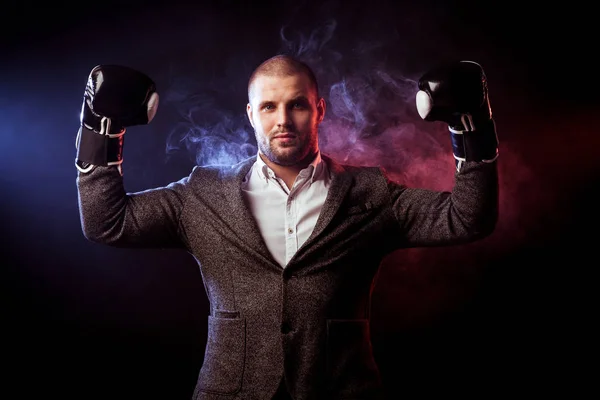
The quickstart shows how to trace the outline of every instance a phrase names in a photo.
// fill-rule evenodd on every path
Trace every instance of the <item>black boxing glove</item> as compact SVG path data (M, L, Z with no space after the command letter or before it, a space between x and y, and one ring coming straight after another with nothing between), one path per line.
M116 165L121 173L122 155L126 127L137 125L148 124L154 117L156 113L159 99L155 84L148 76L131 68L115 65L98 65L90 72L85 90L80 118L80 128L77 135L76 146L77 151L76 166L79 171L85 173L90 171L96 166L107 166Z
M417 111L423 119L429 121L441 121L447 123L451 133L452 145L458 171L465 161L492 162L498 158L498 140L489 100L486 76L480 64L470 61L461 61L456 63L441 66L428 72L422 76L418 83L419 91L416 96Z

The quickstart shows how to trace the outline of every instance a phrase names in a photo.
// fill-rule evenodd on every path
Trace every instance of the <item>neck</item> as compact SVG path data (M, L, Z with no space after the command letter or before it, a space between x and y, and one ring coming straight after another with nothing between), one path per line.
M278 164L271 161L265 156L261 152L260 156L267 166L272 169L276 176L284 181L288 189L291 189L294 183L296 178L301 170L305 169L315 158L317 153L310 154L302 160L296 164L287 166Z

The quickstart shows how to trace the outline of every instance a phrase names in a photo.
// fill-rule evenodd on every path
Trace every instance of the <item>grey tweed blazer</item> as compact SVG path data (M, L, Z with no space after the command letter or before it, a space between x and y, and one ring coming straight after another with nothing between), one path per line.
M457 175L451 193L411 188L390 180L381 168L341 165L324 155L333 176L328 196L313 232L284 269L272 258L244 201L240 187L256 156L229 167L195 167L188 176L167 186L126 194L121 176L115 167L98 167L86 174L78 173L77 182L82 229L86 239L112 246L142 248L179 247L189 252L198 262L210 307L205 355L193 395L194 399L271 399L283 377L294 399L381 399L381 378L372 352L369 323L371 294L380 263L385 255L399 248L467 243L488 236L496 226L498 205L497 163L467 163Z

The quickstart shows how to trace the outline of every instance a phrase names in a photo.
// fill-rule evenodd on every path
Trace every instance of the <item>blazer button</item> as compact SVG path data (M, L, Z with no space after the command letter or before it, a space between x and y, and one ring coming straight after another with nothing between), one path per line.
M283 322L281 325L281 332L284 334L286 334L290 332L291 331L291 327L289 323L287 322Z

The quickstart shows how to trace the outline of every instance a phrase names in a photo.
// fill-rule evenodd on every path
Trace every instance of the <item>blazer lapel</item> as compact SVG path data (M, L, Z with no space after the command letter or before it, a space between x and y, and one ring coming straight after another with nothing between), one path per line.
M324 204L312 233L297 253L309 246L313 240L315 240L331 221L337 212L343 200L351 186L353 181L352 176L339 164L329 157L322 155L323 160L327 163L332 179L330 187Z
M279 271L281 268L271 255L261 235L257 224L253 216L244 199L241 187L243 181L256 159L254 156L234 166L231 173L226 175L223 180L222 190L230 208L230 214L226 219L230 222L235 234L240 238L241 242L247 245L250 251L254 252L267 263L274 265Z

